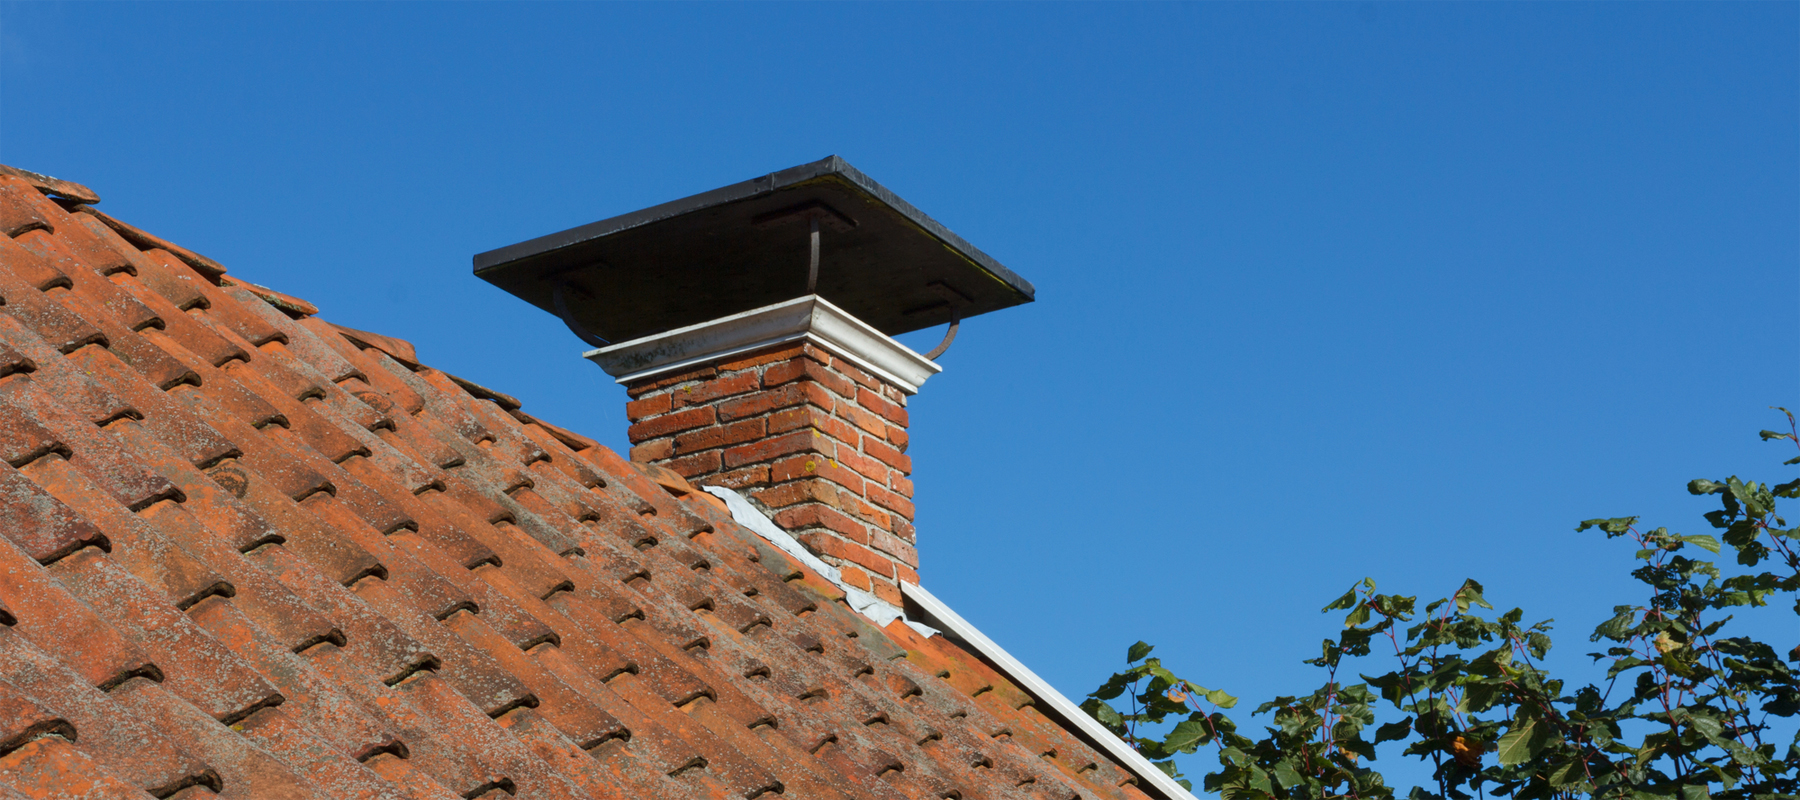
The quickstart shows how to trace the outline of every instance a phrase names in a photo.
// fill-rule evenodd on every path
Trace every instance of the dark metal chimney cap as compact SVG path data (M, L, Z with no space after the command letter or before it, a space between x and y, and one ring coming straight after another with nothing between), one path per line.
M1034 286L836 156L714 190L476 255L475 275L555 315L554 291L562 286L570 316L589 331L614 342L631 340L807 295L811 217L821 221L817 294L890 336L1033 301Z

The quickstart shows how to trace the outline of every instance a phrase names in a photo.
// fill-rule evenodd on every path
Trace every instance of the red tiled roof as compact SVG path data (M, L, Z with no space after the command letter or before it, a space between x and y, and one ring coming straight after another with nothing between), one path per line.
M330 325L306 302L230 278L219 264L99 213L84 186L0 168L0 640L0 797L470 798L683 797L1143 798L1125 772L1040 714L1020 689L940 635L926 640L901 621L880 630L843 604L841 591L733 522L716 501L665 471L649 475L592 441L531 418L515 399L424 366L406 341Z

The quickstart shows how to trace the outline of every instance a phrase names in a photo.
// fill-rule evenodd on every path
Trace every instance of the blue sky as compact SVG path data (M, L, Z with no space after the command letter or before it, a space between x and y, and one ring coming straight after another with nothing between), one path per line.
M1754 436L1777 421L1769 405L1799 405L1800 5L1758 4L1114 4L488 5L8 3L0 6L0 161L91 185L110 213L222 261L236 275L310 299L331 320L412 340L428 363L521 397L530 411L624 449L623 397L556 320L471 277L472 254L838 153L1037 285L1036 304L971 320L911 410L924 582L1068 694L1079 697L1121 663L1126 645L1146 638L1182 673L1252 700L1313 689L1319 679L1300 663L1335 626L1317 608L1367 574L1386 590L1439 597L1475 576L1496 604L1558 621L1557 666L1583 677L1587 634L1615 603L1634 602L1628 549L1572 530L1579 519L1635 513L1692 534L1706 505L1681 489L1690 477L1789 479L1785 453ZM1754 629L1784 645L1800 630L1783 612ZM908 336L922 350L941 332Z

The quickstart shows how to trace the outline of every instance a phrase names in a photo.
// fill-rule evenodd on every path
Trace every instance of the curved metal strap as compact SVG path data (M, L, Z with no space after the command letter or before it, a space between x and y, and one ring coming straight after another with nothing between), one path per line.
M572 333L589 345L598 348L608 346L610 342L589 332L577 322L569 312L565 298L566 285L558 284L553 290L553 304L558 315Z
M952 317L950 325L942 342L935 348L924 355L925 359L934 361L945 353L951 346L958 332L960 324L959 315L952 306Z

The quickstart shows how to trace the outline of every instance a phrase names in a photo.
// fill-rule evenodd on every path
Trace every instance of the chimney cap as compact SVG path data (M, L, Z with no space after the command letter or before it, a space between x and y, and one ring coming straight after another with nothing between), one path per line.
M554 289L564 287L569 314L590 332L615 342L657 334L808 294L811 218L819 219L821 230L817 293L885 334L895 335L1033 301L1034 286L836 156L667 203L475 255L475 275L555 315Z

